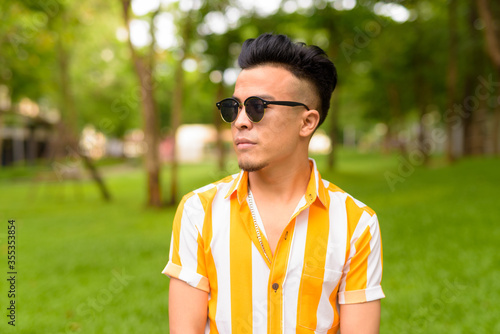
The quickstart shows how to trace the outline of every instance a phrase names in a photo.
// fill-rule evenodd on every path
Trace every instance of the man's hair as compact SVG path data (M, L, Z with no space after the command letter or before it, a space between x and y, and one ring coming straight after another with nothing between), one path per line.
M332 93L337 83L337 74L336 69L333 63L322 49L317 46L313 45L308 46L304 43L294 43L286 35L276 35L267 33L261 35L255 39L248 39L243 43L241 52L238 58L238 64L243 69L249 69L260 65L264 65L268 64L282 66L299 79L303 79L312 84L320 99L320 105L318 109L320 116L318 127L322 124L328 113Z

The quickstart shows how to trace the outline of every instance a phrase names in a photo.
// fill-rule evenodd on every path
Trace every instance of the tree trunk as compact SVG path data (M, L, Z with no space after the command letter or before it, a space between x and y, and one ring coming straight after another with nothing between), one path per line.
M2 168L3 164L3 141L4 117L3 115L4 111L0 110L0 168Z
M477 0L479 14L483 21L485 25L485 29L484 29L486 41L487 51L492 61L500 75L500 43L499 38L497 30L496 32L498 22L495 22L492 13L491 6L489 5L487 0Z
M177 202L178 184L178 168L177 145L176 134L181 122L184 79L182 63L185 58L185 54L183 51L183 56L178 61L175 71L174 77L175 85L173 95L173 106L171 116L171 122L173 141L173 146L171 166L171 195L169 204L174 206Z
M429 161L429 157L431 153L430 148L427 144L427 130L426 126L424 122L424 116L426 112L427 104L427 88L425 84L424 79L419 71L417 70L415 81L415 89L416 101L419 112L419 118L417 140L417 149L421 152L423 160L423 165L427 165ZM422 66L420 56L416 56L415 66L418 67Z
M332 99L331 105L328 117L330 118L330 128L329 135L331 142L331 151L328 157L328 168L331 170L335 168L337 163L336 154L337 138L338 116L339 104L340 106L339 99L339 89L337 86L335 94L333 94Z
M486 50L496 70L498 79L500 76L500 38L498 29L500 29L498 19L500 13L494 13L492 16L492 5L486 0L477 0L479 14L485 25L484 31L486 42ZM500 146L499 142L500 138L499 130L500 126L500 103L497 98L494 113L494 122L492 132L492 141L493 153L499 155L500 153ZM500 96L500 88L499 86L497 96ZM498 21L496 23L494 18Z
M473 132L474 136L473 141L473 155L483 155L486 153L487 141L487 113L488 113L486 100L480 99L479 103L479 107L476 111L473 116Z
M192 9L187 15L181 29L181 35L183 42L181 51L181 56L177 63L174 76L175 83L173 95L173 106L171 116L171 124L173 136L173 150L171 168L171 196L169 204L174 206L177 202L178 184L178 162L177 149L176 134L178 129L181 124L183 111L184 74L182 65L187 56L189 50L191 31L191 21Z
M497 101L497 104L494 113L494 121L492 131L492 144L493 154L498 155L500 155L500 142L499 144L500 138L500 102ZM500 87L499 87L497 96L499 96L500 98Z
M144 137L147 147L145 154L145 162L147 174L148 190L147 204L150 206L159 207L162 205L161 198L161 189L160 176L161 166L158 147L159 147L159 118L156 109L156 104L154 98L152 73L146 69L142 60L136 58L136 71L141 83L142 110L144 123Z
M467 24L468 33L468 37L472 44L466 55L467 63L474 64L474 68L468 69L465 81L465 87L463 103L463 124L464 126L463 151L465 155L476 155L483 154L485 150L484 148L485 128L484 124L485 118L486 99L478 97L476 93L478 85L482 84L478 80L478 74L484 73L486 61L484 52L482 48L481 37L480 32L474 28L474 23L479 19L477 8L472 6L469 12Z
M11 98L10 93L11 95L9 88L7 88L7 86L0 85L0 169L3 165L3 143L4 121L4 114L9 111L11 110Z
M397 147L400 153L404 157L406 157L408 152L407 153L406 143L398 138L398 133L397 131L400 125L402 118L402 111L400 93L396 85L395 84L391 84L387 86L387 93L392 119L387 125L386 141L390 146L386 148L387 152L392 148L392 143L397 143ZM396 128L396 131L393 130Z
M451 121L456 99L456 91L458 76L458 66L457 62L458 58L457 46L458 42L457 25L456 0L450 0L448 7L449 38L448 61L447 86L447 115L450 116L446 121L445 119L447 136L446 157L448 162L453 162L457 159L454 149L454 131L456 128L455 124Z
M328 134L331 141L331 150L328 157L328 168L331 170L335 168L337 161L336 156L337 142L337 138L338 120L340 112L340 97L339 86L337 85L330 101L331 105L329 112L330 124L330 130ZM327 25L327 29L329 32L331 41L329 50L328 54L331 59L335 59L339 51L338 45L341 45L340 34L337 30L336 22L337 21L333 19L328 21Z
M159 118L157 114L155 98L154 97L154 83L152 71L152 55L149 56L149 63L138 55L130 39L129 16L130 4L131 0L122 0L123 17L128 34L128 44L132 57L136 74L141 87L141 95L144 137L147 148L144 158L147 176L147 205L157 207L162 206L161 196L160 175L161 165L159 155ZM154 48L150 48L150 51Z
M34 166L36 161L37 142L35 136L35 126L34 125L28 127L29 131L27 141L27 164L31 166Z
M419 113L417 141L416 149L422 154L422 164L427 166L429 161L430 154L432 153L428 144L427 131L423 116L426 114L428 102L428 94L429 88L423 73L423 70L426 66L426 55L421 51L424 49L421 45L421 41L419 39L414 46L413 61L413 66L416 68L414 80L414 90L417 108ZM416 35L420 35L423 34L421 26L421 23L418 18L415 22Z
M225 150L223 138L223 123L222 119L220 115L220 111L215 106L214 111L215 111L214 116L214 123L217 131L217 135L216 144L218 155L218 167L219 171L223 171L225 168ZM223 100L224 92L223 80L218 84L217 93L217 101Z
M92 177L99 189L104 200L109 201L111 200L111 196L98 170L90 157L85 154L82 153L81 150L76 150L80 157L83 161L85 166L89 171Z
M419 107L420 116L419 114L418 134L417 137L418 145L417 143L418 150L422 153L423 159L423 165L427 166L429 162L429 158L431 153L429 148L426 144L427 140L427 129L424 123L424 117L426 110L426 106L425 102L421 101L420 100Z
M85 167L89 170L91 177L97 185L102 197L106 201L111 201L111 196L100 174L89 156L79 148L77 124L77 112L71 88L71 82L69 72L69 55L63 43L61 34L57 43L59 61L61 105L61 109L65 111L65 120L64 120L66 132L63 137L63 141L66 151L69 150L75 152L83 159ZM64 20L65 18L64 13L60 19Z

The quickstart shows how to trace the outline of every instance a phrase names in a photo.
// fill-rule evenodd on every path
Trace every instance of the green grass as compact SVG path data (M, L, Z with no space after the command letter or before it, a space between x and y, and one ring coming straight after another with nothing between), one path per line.
M34 172L28 169L0 169L0 304L1 312L0 333L166 333L168 326L168 279L160 273L167 261L172 220L175 208L159 210L144 208L145 179L142 171L130 166L103 166L106 181L115 199L110 203L103 203L92 182L28 181L40 173L51 174L39 166ZM324 156L316 158L322 175L373 208L379 216L384 248L384 270L383 287L387 297L383 301L381 333L500 333L498 318L500 312L500 256L497 245L500 239L499 209L500 160L491 158L469 159L447 167L417 168L391 188L385 177L386 172L398 173L398 161L395 156L341 152L337 170L328 173ZM15 329L7 325L6 243L7 219L15 219L17 223L17 274L16 298L17 312ZM214 163L208 162L200 165L185 165L180 168L180 193L184 193L238 170L231 162L226 172L217 172ZM168 196L168 168L164 168L164 194Z

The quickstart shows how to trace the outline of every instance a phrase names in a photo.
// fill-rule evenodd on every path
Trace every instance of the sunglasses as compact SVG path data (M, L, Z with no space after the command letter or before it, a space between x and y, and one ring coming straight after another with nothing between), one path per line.
M305 104L297 102L285 101L268 101L256 96L251 96L246 99L242 105L236 98L227 98L216 103L217 108L220 110L222 118L225 122L230 123L234 122L238 115L240 109L245 106L246 115L251 122L256 123L262 120L264 115L264 112L268 105L275 104L273 105L291 106L289 107L298 106L304 106L308 110L310 110Z

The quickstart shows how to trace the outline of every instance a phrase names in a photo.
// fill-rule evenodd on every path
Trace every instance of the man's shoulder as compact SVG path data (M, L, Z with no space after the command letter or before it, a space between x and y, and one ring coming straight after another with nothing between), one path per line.
M375 215L375 211L370 207L347 192L341 188L329 181L324 179L322 179L323 184L326 189L331 195L335 196L345 203L346 211L363 211L367 213L371 216Z
M237 174L229 175L217 181L208 184L192 191L184 195L182 199L181 203L184 203L194 199L195 198L206 201L207 200L212 200L216 194L222 191L228 192L233 182L238 176L238 172Z

